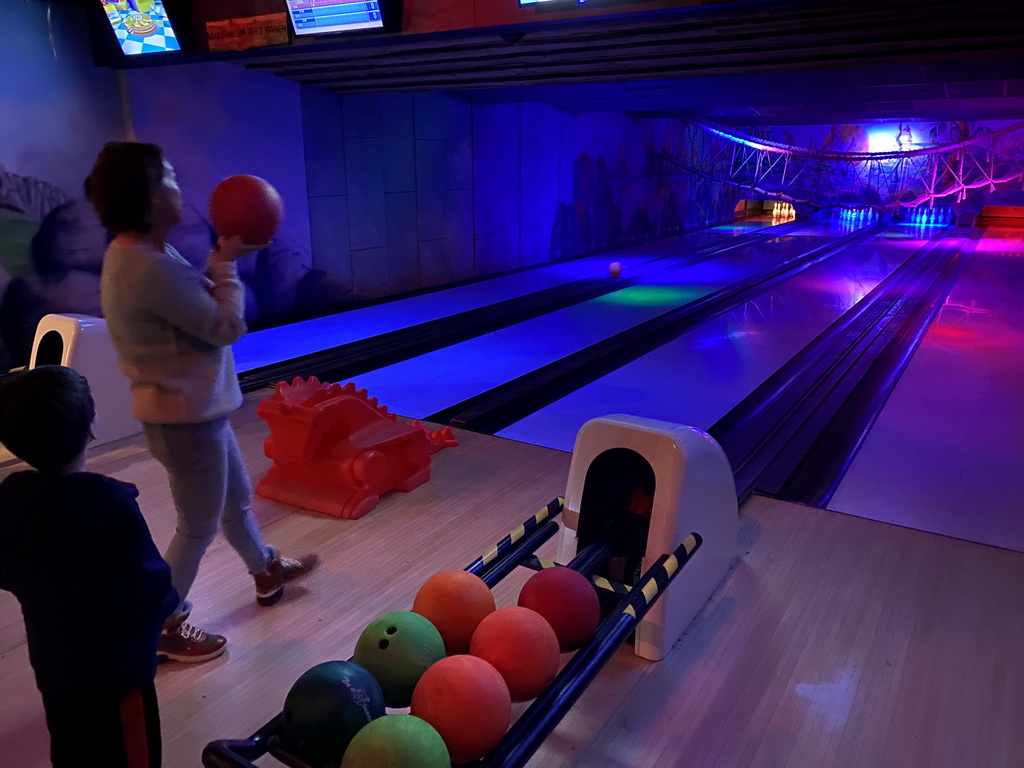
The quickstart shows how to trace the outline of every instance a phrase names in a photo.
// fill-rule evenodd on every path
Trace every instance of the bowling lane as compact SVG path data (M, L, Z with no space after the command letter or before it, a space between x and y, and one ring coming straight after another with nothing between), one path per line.
M829 504L828 508L852 515L1024 552L1024 504L1021 500L1021 477L1024 472L1024 309L1024 231L993 228L978 242L967 266L947 298Z
M652 259L670 254L682 255L773 225L770 217L739 221L704 230L689 233L654 244L647 244L613 252L541 266L513 274L291 324L249 333L233 346L237 371L242 373L297 357L491 304L582 279L608 274L609 262L618 261L625 272Z
M685 304L830 241L830 225L807 228L808 235L786 235L742 248L707 262L662 270L648 275L643 282L494 332L354 377L356 382L399 414L420 419L538 368L681 305Z
M580 389L500 431L500 436L571 452L578 429L590 419L614 413L624 413L685 424L708 429L809 342L856 303L925 243L911 231L896 227L802 273L781 286L746 303Z

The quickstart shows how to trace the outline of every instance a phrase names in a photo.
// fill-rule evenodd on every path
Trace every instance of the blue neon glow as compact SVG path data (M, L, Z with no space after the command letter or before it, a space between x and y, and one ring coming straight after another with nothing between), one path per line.
M904 223L916 226L948 226L953 222L954 214L951 206L933 206L921 205L914 208L904 209L903 218Z
M914 150L914 135L910 125L899 124L895 125L879 126L868 131L869 153L901 152Z

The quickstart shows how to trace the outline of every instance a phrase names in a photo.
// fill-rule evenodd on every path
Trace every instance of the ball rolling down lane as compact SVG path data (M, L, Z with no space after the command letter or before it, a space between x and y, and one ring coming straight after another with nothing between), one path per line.
M610 277L615 278L619 277L622 270L622 266L620 262L611 262L609 266L609 273Z

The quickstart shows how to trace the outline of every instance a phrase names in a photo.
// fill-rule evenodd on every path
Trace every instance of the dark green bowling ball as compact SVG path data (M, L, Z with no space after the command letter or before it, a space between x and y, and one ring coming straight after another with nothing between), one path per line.
M369 672L355 663L343 661L329 661L315 666L305 672L295 683L287 695L283 711L282 740L287 748L316 768L337 768L351 740L367 724L385 714L385 704L380 685Z

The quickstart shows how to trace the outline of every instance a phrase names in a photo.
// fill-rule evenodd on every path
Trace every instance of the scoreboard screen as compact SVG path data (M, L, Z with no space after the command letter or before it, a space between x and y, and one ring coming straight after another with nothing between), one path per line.
M334 33L364 29L383 29L384 25L380 7L380 0L287 0L287 5L296 36Z

